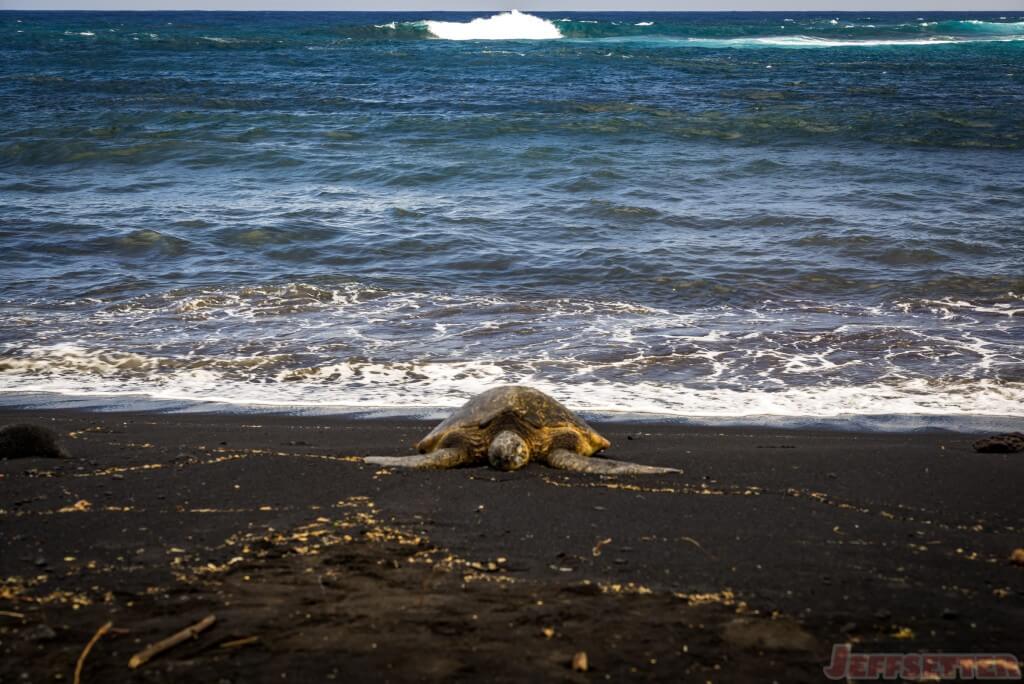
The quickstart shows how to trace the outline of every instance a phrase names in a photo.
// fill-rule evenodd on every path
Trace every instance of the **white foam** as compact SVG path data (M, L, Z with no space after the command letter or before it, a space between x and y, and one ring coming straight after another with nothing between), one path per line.
M1000 35L1024 33L1024 22L988 21L972 19L968 20L928 21L921 21L918 25L925 28L938 26L943 29L955 31L968 29L972 34L983 33L989 33ZM911 24L900 24L900 26L908 26Z
M484 18L477 18L467 22L448 22L431 20L425 22L428 31L437 38L448 40L541 40L562 38L562 34L556 26L551 22L536 16L522 13L517 10L510 11Z
M949 37L936 37L916 39L828 39L803 35L795 36L774 36L724 39L696 38L687 38L684 42L696 47L726 47L731 48L760 47L799 48L871 47L880 46L911 46L972 43L981 42L1006 42L1024 40L1024 36L960 39Z
M1015 327L1024 316L1024 296L1010 292L986 301L948 298L902 300L876 306L832 305L824 312L816 301L767 302L750 309L721 308L675 311L629 302L580 299L511 299L498 296L391 291L354 282L329 288L300 282L258 286L178 290L113 302L83 300L56 310L36 306L19 314L17 325L33 332L20 343L0 342L0 392L10 396L36 392L78 397L146 397L152 400L317 410L413 409L452 406L487 387L509 383L532 384L585 410L709 420L771 416L800 420L862 415L930 415L934 425L949 417L1024 416L1024 383L1013 380L1024 356Z
M839 370L862 363L859 359L836 363L827 352L795 354L779 350L750 351L749 355L783 362L785 376L808 375L817 380L811 385L768 384L741 388L719 379L729 364L727 349L683 352L689 358L702 357L711 367L698 386L666 380L626 380L646 363L643 357L578 366L560 379L552 379L544 369L551 359L532 363L496 358L418 361L335 360L304 367L281 367L279 357L265 352L225 359L195 356L156 356L131 352L94 350L79 343L64 343L27 350L19 356L5 355L0 374L0 394L48 393L74 397L145 398L158 401L214 402L230 406L262 406L283 409L363 410L385 408L409 413L428 407L450 407L489 387L510 383L528 384L556 396L577 409L600 413L650 414L676 418L716 420L763 417L816 420L850 416L931 416L956 426L958 417L966 420L985 416L1024 417L1024 384L999 382L990 379L901 377L897 374L861 385L845 383ZM973 339L959 341L960 349L979 357L978 369L988 368L995 352L988 343ZM714 331L688 338L691 343L720 341L724 334ZM621 379L603 379L612 366L626 370Z
M926 304L935 306L938 312L942 313L944 318L954 318L953 312L961 310L978 313L986 313L1009 317L1020 316L1024 317L1024 306L1016 307L1006 302L989 305L981 305L966 301L946 297L940 300L922 300Z
M641 27L650 26L654 25L654 22L648 21L644 21L646 22L639 22L633 25Z
M589 380L556 383L530 374L510 372L494 362L384 364L349 362L308 369L308 373L293 372L279 382L261 384L225 379L212 370L195 369L179 372L160 381L122 381L113 368L107 377L64 376L43 380L8 376L0 394L24 395L42 393L83 398L116 398L122 402L133 396L159 401L212 402L236 407L257 406L287 409L356 410L387 409L410 414L429 408L455 407L483 389L507 383L528 384L551 394L575 409L600 414L638 414L695 420L780 419L818 420L857 416L861 417L910 416L940 418L950 426L984 417L1024 418L1024 389L983 381L955 383L940 387L919 379L894 383L878 383L862 386L812 387L741 391L729 388L699 389L679 384L606 382ZM131 361L119 358L112 365Z
M1000 29L1006 28L1017 29L1024 28L1024 22L991 22L980 20L964 20L964 23L989 27L994 27Z

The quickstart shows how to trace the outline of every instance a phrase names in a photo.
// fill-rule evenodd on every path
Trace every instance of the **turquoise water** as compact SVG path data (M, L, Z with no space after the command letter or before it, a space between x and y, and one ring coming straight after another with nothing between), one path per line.
M1024 16L993 13L921 14L646 14L86 13L0 11L0 390L10 398L32 393L322 407L444 407L497 382L528 382L591 410L645 412L710 419L736 416L931 415L948 426L983 416L1022 416L1024 407Z

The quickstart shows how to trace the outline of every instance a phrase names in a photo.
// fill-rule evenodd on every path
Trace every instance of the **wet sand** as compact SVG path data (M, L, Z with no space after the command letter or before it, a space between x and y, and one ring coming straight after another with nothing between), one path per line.
M975 436L939 432L895 434L708 428L658 424L596 424L613 443L609 457L684 468L682 476L610 477L566 473L534 465L513 474L478 468L439 472L381 470L361 463L363 454L405 454L431 423L318 417L3 411L0 424L30 420L62 433L70 458L0 461L0 682L71 681L76 661L91 636L108 620L115 625L87 655L81 681L209 682L498 680L822 681L833 643L851 643L858 652L997 652L1024 655L1024 568L1009 562L1012 549L1024 546L1024 454L977 454L969 447ZM131 654L211 614L218 618L213 627L133 671L127 666ZM574 672L569 664L577 651L587 652L589 672Z

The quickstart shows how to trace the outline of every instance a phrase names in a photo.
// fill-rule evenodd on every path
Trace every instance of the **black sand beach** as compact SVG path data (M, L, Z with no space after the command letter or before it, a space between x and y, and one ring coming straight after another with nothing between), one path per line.
M204 682L510 680L822 681L833 643L850 643L858 652L1024 652L1024 568L1008 561L1013 549L1024 546L1024 454L977 454L969 446L975 436L947 433L897 434L706 428L659 424L596 424L613 443L609 457L684 468L684 475L612 478L561 472L534 465L513 474L478 468L439 472L382 471L361 462L363 454L403 454L432 424L413 421L290 417L5 411L0 424L28 421L48 425L63 435L70 458L0 461L0 682L70 681L82 649L103 623L114 623L83 662L82 682L143 681ZM212 613L218 619L210 629L132 671L131 655ZM589 671L576 673L569 665L576 652L586 651Z

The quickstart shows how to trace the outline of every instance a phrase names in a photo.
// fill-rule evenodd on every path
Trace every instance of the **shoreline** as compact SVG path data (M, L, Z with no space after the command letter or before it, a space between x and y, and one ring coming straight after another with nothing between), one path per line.
M58 392L24 391L7 391L0 389L0 411L97 413L102 415L118 414L315 417L355 420L389 420L440 421L462 402L449 405L391 406L265 403L261 404L189 398L161 398L146 394L114 393L73 394ZM906 432L956 432L981 435L1019 430L1024 421L1024 416L1000 414L919 413L905 414L880 412L871 414L847 413L819 416L804 416L784 414L704 415L626 410L574 409L589 421L619 424L660 424L715 428L749 428L897 433Z
M1024 461L1021 454L977 454L969 447L975 436L945 432L879 433L596 422L595 427L614 443L608 457L684 468L682 476L598 477L531 466L511 474L477 467L437 472L379 470L360 461L365 454L404 454L432 421L313 416L0 411L0 424L27 421L51 426L63 435L70 458L0 461L0 534L14 549L0 557L4 585L0 609L23 617L0 617L0 679L68 677L85 642L108 619L125 632L100 640L84 669L86 681L212 681L244 673L246 681L322 680L359 674L372 680L586 678L722 681L820 681L833 644L850 643L857 652L970 652L1023 654L1019 626L1024 620L1024 570L1007 560L1024 536L1019 497ZM133 672L126 667L128 656L211 613L219 620L207 633ZM577 650L587 651L592 673L574 673L568 665ZM253 637L243 648L221 646Z

